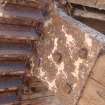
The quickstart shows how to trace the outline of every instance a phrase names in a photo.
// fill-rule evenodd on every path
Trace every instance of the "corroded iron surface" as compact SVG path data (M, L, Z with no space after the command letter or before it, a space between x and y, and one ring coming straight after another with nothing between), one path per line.
M5 104L12 105L76 105L84 87L90 73L100 53L103 48L103 36L101 33L97 32L82 24L70 17L69 17L63 12L57 8L56 2L52 2L52 0L2 0L0 8L0 105L7 105ZM60 3L65 5L65 1L62 0Z
M46 7L47 6L48 7L52 0L1 0L0 2L1 4L5 4L10 3L18 5L29 6L27 7L31 6L29 7L41 8L41 9ZM50 4L50 6L51 6L51 5Z
M36 1L26 0L1 0L0 3L1 3L0 8L0 105L47 105L51 103L54 98L54 97L48 89L47 86L45 86L43 82L38 79L38 78L33 76L33 67L37 66L37 59L36 43L43 32L43 29L44 19L46 16L49 3L47 0L40 0Z
M38 70L38 75L37 73L38 78L42 80L55 95L59 98L60 102L64 105L76 105L83 89L90 72L95 63L100 51L103 47L101 40L96 40L96 36L97 38L103 36L105 36L98 32L97 32L82 24L72 18L67 16L65 13L58 10L57 14L52 16L45 22L44 27L46 29L44 38L37 44L37 48L39 56L40 61L39 68L35 68Z

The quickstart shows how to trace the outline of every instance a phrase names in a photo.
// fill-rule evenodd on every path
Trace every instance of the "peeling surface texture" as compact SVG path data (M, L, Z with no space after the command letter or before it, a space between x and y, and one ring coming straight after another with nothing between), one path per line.
M65 13L60 10L59 12L60 16L61 14L63 18L64 16L64 20L68 22L71 22L73 26L77 27L83 32L87 33L92 37L102 43L105 43L105 35L99 32L94 29L93 29L82 23L81 22L76 20L71 17L67 16Z
M4 4L11 3L21 5L30 7L28 6L33 7L34 7L37 8L35 7L41 8L46 7L50 5L48 4L50 4L52 0L0 0L0 4ZM47 6L46 5L47 3Z
M97 8L100 9L104 9L105 11L105 0L67 0L71 3L73 3L86 6L91 7Z
M101 48L103 47L103 41L99 39L97 40L94 38L99 36L103 37L104 36L100 33L80 23L74 19L71 18L66 15L61 11L59 11L59 12L52 16L51 17L44 26L45 26L45 34L41 40L37 43L37 48L39 56L40 61L39 68L36 68L37 73L34 74L40 79L48 86L50 91L54 93L59 99L62 104L63 105L75 105L77 102L90 72L96 60Z
M1 25L0 26L0 41L1 45L0 46L1 55L0 60L0 68L1 72L0 75L5 78L0 80L1 86L0 93L1 91L0 100L0 104L2 100L1 96L5 96L6 95L1 93L6 92L7 97L9 92L12 96L12 94L16 96L16 101L30 101L28 102L19 102L19 105L60 105L76 105L81 95L90 73L96 63L97 58L98 58L100 53L103 49L104 44L105 40L105 36L98 32L77 21L71 17L67 16L64 12L57 8L60 5L56 2L60 1L61 4L66 4L65 0L1 0L0 3L1 7L0 20ZM15 80L19 80L22 79L22 84L18 87L14 85ZM9 76L14 77L18 73L17 77L12 83L8 82L8 79L13 79ZM2 89L2 84L5 84L4 89ZM99 95L103 92L99 91L98 93ZM14 67L15 69L16 72L14 74ZM6 48L10 45L9 49ZM8 97L3 100L9 99ZM88 2L93 0L87 0ZM14 92L11 94L12 90ZM105 96L103 94L101 97ZM37 10L36 12L33 10ZM33 16L35 17L33 20ZM23 46L26 44L27 46ZM20 71L21 68L21 73Z

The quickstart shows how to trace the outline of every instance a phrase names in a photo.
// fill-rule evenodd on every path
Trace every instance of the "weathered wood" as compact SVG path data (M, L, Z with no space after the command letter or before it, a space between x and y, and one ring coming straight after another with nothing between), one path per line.
M79 17L75 17L76 19L85 24L89 26L90 27L91 27L100 32L104 34L105 34L105 21L101 21L96 19L85 18Z
M85 89L81 97L78 105L105 105L105 87L104 87L95 81L91 79L89 79L88 84L87 84Z
M105 85L105 55L101 56L100 57L97 61L92 73L91 76L93 78L103 85L104 87Z
M101 9L104 9L105 11L105 0L67 0L71 3L77 4L90 7Z
M97 19L98 20L105 21L105 14L96 12L88 11L89 10L85 11L81 9L74 9L73 16L86 18Z

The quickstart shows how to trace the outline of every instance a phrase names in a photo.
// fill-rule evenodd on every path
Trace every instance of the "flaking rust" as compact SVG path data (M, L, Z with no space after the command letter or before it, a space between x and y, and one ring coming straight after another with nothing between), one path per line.
M45 21L44 30L45 28L45 33L42 38L37 45L37 50L39 55L40 63L39 67L35 69L40 73L37 74L39 79L43 81L49 89L49 90L55 94L63 105L76 105L83 89L87 80L91 70L94 65L99 54L104 45L103 41L95 37L101 36L102 38L104 35L90 28L83 24L68 16L61 10L56 7L58 6L54 6L55 8L49 19Z
M3 77L0 81L0 104L32 105L75 105L80 97L81 93L91 71L94 64L100 53L103 49L103 43L102 34L82 24L74 19L70 17L64 12L58 8L59 4L51 0L14 0L16 1L10 0L3 0L2 4L6 4L1 8L0 28L0 43L4 43L0 45L0 71ZM61 1L60 4L65 4L64 0ZM98 38L100 35L101 39L99 41ZM11 99L6 101L5 102L6 98ZM32 16L36 16L33 20ZM13 11L10 11L12 7ZM38 12L34 12L35 9ZM40 10L40 16L38 14ZM13 20L11 22L11 16ZM17 70L19 71L17 76ZM1 21L2 19L6 21ZM14 97L12 99L9 97ZM24 10L24 13L21 12ZM26 4L29 3L29 5ZM18 9L23 9L21 10ZM5 69L5 74L4 72Z
M24 6L31 7L35 8L42 9L42 10L51 8L51 6L52 0L0 0L0 4L5 5L9 3L10 5L10 3L18 5L23 5ZM50 8L49 6L50 4Z
M12 105L27 105L29 104L34 105L38 104L42 105L46 105L51 102L50 96L52 98L54 97L53 96L46 86L36 77L32 74L35 72L35 67L38 67L39 61L37 54L36 47L37 42L40 37L43 33L43 26L45 17L48 12L47 9L49 10L49 6L50 0L49 1L45 0L2 0L1 2L0 0L1 5L0 6L0 78L0 105L7 105L5 104ZM42 98L43 100L39 99ZM44 98L47 97L49 98Z

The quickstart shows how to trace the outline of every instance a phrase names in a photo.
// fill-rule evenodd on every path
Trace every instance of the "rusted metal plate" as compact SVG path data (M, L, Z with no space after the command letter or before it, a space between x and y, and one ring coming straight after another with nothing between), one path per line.
M57 99L55 96L47 96L49 97L45 97L41 98L42 97L35 99L29 100L21 101L21 105L26 105L31 103L31 105L61 105L61 104Z
M46 9L50 8L49 6L50 0L40 0L36 1L28 0L14 0L2 0L4 1L0 1L1 5L0 6L0 105L47 105L52 104L53 99L51 99L51 103L49 97L53 97L52 93L49 91L47 86L45 85L38 79L32 75L33 66L38 66L35 64L36 60L37 52L35 46L36 42L39 38L39 37L43 32L42 33L42 28L44 20L44 16L50 12Z
M44 20L43 14L42 14L41 10L39 10L34 8L21 6L9 4L3 7L1 5L0 10L0 22L3 23L15 24L24 25L37 26L37 24L41 24Z
M95 40L95 37L99 36L105 36L100 33L95 31L84 25L80 23L74 19L70 17L69 17L64 13L60 11L60 12L57 13L57 15L50 18L45 22L44 27L46 29L44 38L37 44L37 48L39 56L40 62L39 68L34 68L40 73L36 73L36 70L35 72L35 76L36 76L40 79L48 86L49 90L50 90L56 94L59 98L63 105L75 105L79 98L82 90L85 84L89 74L96 60L101 48L103 47L102 43L99 41Z
M17 0L19 1L15 0L1 0L0 3L5 4L7 4L12 3L12 4L25 6L37 8L42 9L44 9L50 6L51 6L51 4L52 0ZM50 5L49 6L49 4L50 4Z
M25 71L28 71L30 69L23 63L16 62L12 63L11 61L5 62L4 63L1 59L0 66L0 76L9 75L20 75L20 76L25 74Z
M18 99L18 97L16 93L17 92L7 92L5 93L1 93L0 96L0 103L3 105L27 105L31 103L31 105L47 105L48 104L49 105L49 102L46 98L46 101L43 97L43 99L36 99L26 100L22 100ZM5 102L5 100L6 100L6 101ZM44 102L44 103L43 104L43 102Z
M12 93L8 92L6 93L4 93L0 94L0 104L5 105L9 104L7 105L13 105L16 101L17 97L15 92L10 92Z
M12 57L10 58L16 57L14 58L18 57L16 58L22 58L20 57L24 58L28 58L32 55L33 49L31 45L30 44L18 43L11 43L13 42L10 43L6 41L2 42L1 40L0 43L0 57L5 57L9 58Z
M18 90L18 89L23 83L24 82L20 79L15 77L15 76L10 78L9 75L8 77L4 77L0 78L0 93L2 93L8 91L14 91Z
M5 40L6 39L21 40L37 40L39 36L38 37L38 33L37 33L35 28L31 27L23 26L17 26L5 24L0 24L0 38Z

